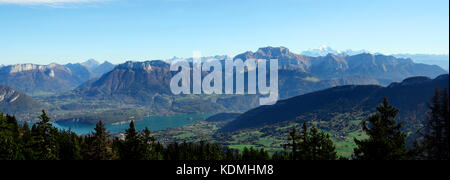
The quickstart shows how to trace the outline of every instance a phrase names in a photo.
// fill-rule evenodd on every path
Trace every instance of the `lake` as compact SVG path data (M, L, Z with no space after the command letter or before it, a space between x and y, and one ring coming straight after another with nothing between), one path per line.
M211 114L180 114L182 115L159 116L155 116L145 117L144 120L135 121L135 126L138 131L144 130L148 126L151 131L164 130L170 128L176 128L196 123L199 119L203 119L208 118ZM55 127L61 130L68 130L69 128L74 132L78 134L88 134L94 131L95 125L89 124L78 123L60 124L56 123L52 123L54 127ZM129 128L129 122L125 123L109 125L105 125L108 132L114 133L118 133L125 132L125 130Z

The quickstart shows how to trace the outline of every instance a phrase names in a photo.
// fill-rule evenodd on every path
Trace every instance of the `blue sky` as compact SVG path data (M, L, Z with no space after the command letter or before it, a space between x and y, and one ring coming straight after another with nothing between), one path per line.
M174 57L191 57L193 51L201 51L203 55L234 55L249 50L255 51L258 47L271 46L285 46L298 53L307 49L327 45L337 50L352 49L357 50L361 49L388 54L399 53L416 53L449 54L449 0L443 0L229 0L0 0L0 64L30 63L45 64L52 62L63 63L84 61L91 58L101 61L107 60L116 63L132 60L164 59Z

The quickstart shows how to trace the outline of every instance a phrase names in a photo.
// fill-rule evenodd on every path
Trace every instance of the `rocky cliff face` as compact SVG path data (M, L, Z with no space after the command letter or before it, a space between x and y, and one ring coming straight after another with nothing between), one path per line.
M74 64L70 63L65 65L53 64L46 65L26 64L20 64L5 66L0 66L0 84L7 85L30 95L38 95L55 94L70 91L89 80L92 78L98 77L114 68L112 64L106 62L91 69L84 65L79 63ZM92 62L89 64L92 66Z
M279 59L279 68L283 70L294 70L309 73L313 76L325 79L344 78L348 76L355 76L375 78L381 80L399 81L405 78L413 76L425 76L433 78L448 72L438 66L414 63L411 59L397 58L393 56L377 55L367 53L363 53L351 56L344 54L328 54L324 56L313 57L309 56L296 54L291 52L286 47L265 47L259 49L254 53L249 51L238 55L235 57L243 60L250 59Z
M57 64L44 65L26 64L19 64L15 65L5 66L0 69L0 84L7 85L14 88L24 92L28 94L35 95L53 93L57 93L71 90L77 86L81 83L89 79L89 74L85 75L81 73L74 73L71 68L73 66L67 67Z

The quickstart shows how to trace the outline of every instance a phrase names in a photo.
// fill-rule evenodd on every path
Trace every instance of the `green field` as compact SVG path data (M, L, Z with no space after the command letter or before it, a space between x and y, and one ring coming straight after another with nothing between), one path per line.
M181 142L185 141L190 142L198 142L201 140L211 142L234 149L242 151L246 147L263 148L271 154L275 152L284 151L283 145L287 143L288 132L295 126L300 127L302 119L300 117L297 121L281 123L263 127L251 129L247 129L235 132L223 134L216 132L228 122L208 122L200 120L194 124L167 130L155 132L158 139L164 139L164 143L177 142ZM362 139L367 138L367 135L362 132L360 124L363 118L363 113L346 113L342 114L337 114L328 121L309 121L318 127L322 131L330 135L331 138L334 143L339 156L349 158L353 154L353 150L356 146L353 138Z

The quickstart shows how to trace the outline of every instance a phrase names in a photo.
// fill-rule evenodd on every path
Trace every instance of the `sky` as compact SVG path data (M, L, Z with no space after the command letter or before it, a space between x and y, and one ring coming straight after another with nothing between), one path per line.
M259 47L272 46L284 46L297 53L324 45L340 50L352 49L357 50L363 49L386 54L408 53L417 54L449 54L449 0L443 0L0 0L0 64L33 63L37 64L81 62L91 58L98 60L119 63L129 60L141 61L177 57L191 57L193 51L201 51L203 56L222 55L234 56L245 51L256 51Z

